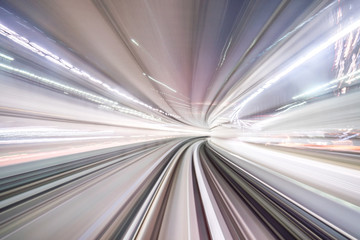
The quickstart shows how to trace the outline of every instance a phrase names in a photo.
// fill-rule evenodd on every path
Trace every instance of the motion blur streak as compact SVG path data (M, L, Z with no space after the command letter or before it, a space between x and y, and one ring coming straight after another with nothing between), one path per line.
M356 0L156 0L79 0L75 1L53 0L1 0L0 5L0 239L259 239L360 239L360 1Z

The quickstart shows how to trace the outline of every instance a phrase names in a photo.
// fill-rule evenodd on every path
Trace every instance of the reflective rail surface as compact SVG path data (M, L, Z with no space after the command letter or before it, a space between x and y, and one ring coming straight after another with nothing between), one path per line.
M308 184L297 176L280 172L255 160L244 157L205 138L184 138L149 142L145 144L139 143L25 163L3 167L0 176L0 239L7 239L356 239L360 237L358 225L360 218L359 206L346 200L346 193L344 189L344 200L329 193L325 186L315 186ZM260 157L272 150L262 150L259 146L258 152L251 152ZM358 182L358 175L348 174L344 178ZM331 180L331 173L319 173ZM343 186L351 192L351 185ZM291 154L282 150L282 154Z

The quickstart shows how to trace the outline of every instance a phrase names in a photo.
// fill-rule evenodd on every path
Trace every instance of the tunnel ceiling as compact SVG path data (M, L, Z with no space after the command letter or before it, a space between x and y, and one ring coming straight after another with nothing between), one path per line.
M327 28L325 22L322 26L314 16L330 5L332 1L280 1L275 0L245 1L156 0L119 1L107 0L50 1L46 0L10 0L5 3L6 7L25 19L42 34L43 38L34 35L34 39L47 45L44 35L51 39L59 56L63 56L103 77L108 86L115 86L151 107L147 107L124 101L123 104L154 115L160 115L170 122L205 127L213 126L218 118L228 121L229 115L241 101L267 79L269 75L284 65L295 54L313 40L309 37L299 45L294 44L312 30L312 24L317 22L319 31ZM306 78L299 84L278 88L270 88L250 105L244 115L268 109L288 101L310 81ZM79 83L106 96L116 98L105 85L99 86L91 82L84 81ZM152 113L155 108L161 111ZM289 91L284 94L284 87ZM283 93L280 98L279 91Z

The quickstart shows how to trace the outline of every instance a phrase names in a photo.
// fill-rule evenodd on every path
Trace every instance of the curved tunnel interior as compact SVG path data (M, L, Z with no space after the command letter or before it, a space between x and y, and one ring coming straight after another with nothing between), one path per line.
M2 0L0 7L0 239L317 239L360 239L360 2L356 0L243 0L74 0Z

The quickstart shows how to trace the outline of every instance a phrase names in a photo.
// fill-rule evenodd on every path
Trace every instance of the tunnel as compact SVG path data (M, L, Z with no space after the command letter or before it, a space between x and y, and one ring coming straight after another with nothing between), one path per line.
M360 1L355 0L8 0L0 0L0 239L32 240L61 239L161 239L170 240L201 239L252 239L256 240L279 239L360 239Z

